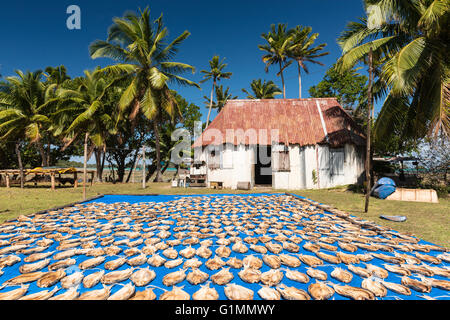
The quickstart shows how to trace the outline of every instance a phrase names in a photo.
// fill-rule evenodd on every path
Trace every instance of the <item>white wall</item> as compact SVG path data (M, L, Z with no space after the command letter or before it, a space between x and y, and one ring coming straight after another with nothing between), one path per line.
M328 188L340 185L352 184L357 182L358 178L364 171L364 155L358 155L355 145L348 144L344 146L344 162L341 174L331 174L337 169L331 169L330 158L330 148L325 145L308 146L302 147L295 145L289 146L290 172L273 172L272 186L276 189L299 189ZM227 143L220 154L221 158L221 169L209 169L207 165L199 170L191 169L191 174L195 174L195 172L206 172L208 187L210 181L221 181L224 187L235 189L238 182L250 181L252 188L254 184L255 146L246 146L242 145L236 146ZM205 147L201 154L200 159L208 162L207 150ZM314 184L313 175L313 170L315 169L317 180Z

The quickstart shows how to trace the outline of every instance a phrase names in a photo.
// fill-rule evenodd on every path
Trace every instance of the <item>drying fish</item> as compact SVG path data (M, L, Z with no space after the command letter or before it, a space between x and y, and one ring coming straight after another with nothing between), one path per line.
M333 255L322 253L324 252L316 251L315 254L320 258L330 263L337 264L341 263L341 261L339 257Z
M47 266L50 262L50 259L46 259L41 261L29 264L24 264L19 267L19 271L22 273L29 273L37 271L42 269Z
M310 242L306 242L303 246L304 249L312 252L316 252L316 251L320 250L320 246L319 246L316 244L314 244Z
M283 249L283 247L279 244L271 242L269 242L265 243L265 245L268 250L274 254L279 254Z
M410 270L407 269L400 266L395 265L383 264L383 265L388 271L399 274L405 276L410 276L411 274Z
M171 291L167 291L162 294L159 298L159 300L188 300L190 299L190 295L182 289L184 287L176 287L174 286Z
M438 289L450 291L450 281L437 279L431 278L426 278L422 276L421 279L425 284L430 285L433 287L440 288Z
M421 266L406 264L401 264L400 267L408 270L414 273L418 273L429 277L434 275L434 273L431 269L426 266L425 265Z
M300 254L298 256L301 261L306 264L310 266L314 267L318 266L323 265L323 261L320 259L316 257L310 255L306 255Z
M404 295L411 295L411 292L409 288L404 286L400 284L390 282L382 281L380 282L388 289L397 293Z
M259 270L255 269L252 268L247 265L245 265L244 269L239 272L238 274L240 278L244 281L248 283L254 283L259 282L261 277L261 273Z
M57 287L53 288L55 289L49 290L45 290L35 293L24 296L23 296L18 300L46 300L53 296L58 290L61 290Z
M138 266L142 265L147 262L147 258L146 255L142 254L137 256L136 256L127 260L127 264L131 266Z
M113 245L112 246L106 247L104 248L105 254L110 255L108 256L113 256L119 254L122 250L121 248Z
M207 261L206 261L205 265L208 269L213 270L217 270L224 266L226 264L220 257L216 256L214 258Z
M251 290L242 286L238 285L231 283L233 284L227 284L224 290L225 294L229 300L253 300L253 298L254 292Z
M127 300L132 296L133 296L135 292L135 288L133 284L129 283L123 286L123 287L113 294L106 299L109 300Z
M367 278L371 276L371 273L367 270L364 268L352 265L353 264L349 264L348 267L349 270L355 274L356 274L364 278Z
M239 253L246 253L248 251L248 247L244 245L241 241L236 242L232 247L232 250Z
M107 270L115 270L120 267L128 261L125 258L121 257L114 260L109 261L104 264L104 268Z
M151 271L148 267L146 268L142 268L135 272L130 276L130 280L132 281L135 286L145 286L152 281L156 277L156 273L152 270Z
M84 270L87 269L93 268L101 264L105 261L105 257L103 256L99 256L101 257L92 258L84 261L79 264L79 268Z
M260 297L265 300L279 300L281 299L281 295L280 294L276 289L268 287L269 286L262 286L262 288L257 292Z
M179 252L181 256L182 256L187 259L188 259L192 258L195 254L196 253L196 249L195 249L190 246L187 247Z
M442 263L442 260L440 258L428 255L422 254L416 252L415 255L418 259L434 264L438 264Z
M446 253L442 254L437 255L437 259L438 258L448 263L450 263L450 254Z
M1 293L0 294L0 300L16 300L20 298L25 295L26 292L28 291L29 285L21 285L20 288L15 289L7 292Z
M71 287L63 293L52 297L47 300L74 300L79 297L78 287Z
M218 255L220 257L229 257L231 253L231 249L225 246L219 246L215 251L216 255Z
M112 284L126 280L130 277L133 272L133 268L129 268L129 269L114 271L104 274L102 278L101 277L101 282L104 284Z
M106 254L106 253L103 248L93 248L95 249L90 249L86 254L86 256L98 257Z
M61 279L61 286L66 289L77 286L81 283L84 277L84 274L81 272L75 272Z
M183 263L183 259L181 258L179 258L175 260L171 260L164 263L164 267L169 268L169 269L174 268L182 264Z
M33 262L41 260L47 258L53 254L55 252L53 251L48 251L50 252L40 253L36 253L28 256L24 258L24 262L30 263ZM1 266L1 262L0 264Z
M330 285L331 285L337 294L350 298L354 300L374 300L375 298L374 294L370 291L365 289L351 286L347 285L343 286L330 283Z
M297 253L300 249L300 247L294 243L285 241L284 243L283 241L283 249L287 250L288 251L293 253Z
M360 261L359 257L356 255L349 254L341 252L337 252L336 255L344 264L358 264Z
M257 245L252 245L251 244L250 249L258 253L265 254L267 253L267 248L263 246Z
M311 296L316 300L327 300L333 296L335 292L333 288L321 282L315 282L317 283L310 284L308 288L308 291Z
M387 290L383 285L381 282L372 280L373 279L367 278L363 280L361 285L362 287L363 288L372 292L375 296L380 297L385 297L387 294Z
M18 285L26 283L33 282L37 280L47 273L45 272L38 271L36 272L28 273L17 276L8 280L4 282L4 285L8 285L10 286L14 285Z
M206 284L201 286L201 288L193 294L193 300L217 300L219 299L219 295L215 288L210 288L208 283Z
M209 277L210 276L206 273L196 268L189 273L188 274L186 278L188 282L192 284L193 285L197 285L201 283L204 283Z
M346 243L339 241L338 242L338 246L342 249L349 252L354 252L358 250L357 246L347 243Z
M191 258L193 259L185 260L187 261L183 264L183 268L185 269L192 268L199 268L202 264L202 262L196 258ZM175 266L179 265L177 261ZM178 260L180 260L179 258Z
M383 260L387 262L394 263L394 264L398 263L398 264L406 262L404 261L406 260L400 257L392 256L391 256L383 254L372 253L371 255L375 257L376 258Z
M272 269L268 271L261 274L261 276L260 281L264 284L269 286L273 286L278 284L282 280L284 275L282 271Z
M223 268L217 273L211 276L211 279L215 284L222 285L229 283L234 277L234 276L230 271L229 273L229 268Z
M0 255L8 254L9 253L18 251L16 252L18 252L25 248L27 248L27 245L11 245L13 246L9 246L2 249L0 249ZM22 252L19 253L23 253L23 250Z
M273 269L277 269L280 268L281 264L281 260L278 256L272 255L264 255L262 258L263 262Z
M259 269L262 267L263 261L260 259L252 255L247 255L243 260L243 264L245 265L249 265L250 267L255 269Z
M347 283L351 282L353 275L349 272L338 267L337 267L331 272L330 276L342 282Z
M166 261L167 260L163 258L159 255L157 254L152 256L147 260L147 262L148 264L154 267L159 267L163 265Z
M102 289L88 291L83 293L82 295L77 298L77 300L106 300L110 295L110 287L105 286L104 285Z
M162 253L164 256L170 259L174 259L177 258L178 254L178 253L175 249L171 248L169 248L165 250Z
M7 266L11 266L21 261L21 259L19 256L13 255L8 255L8 256L0 258L0 268L6 267Z
M373 258L372 254L368 253L364 253L366 254L358 254L356 255L357 259L361 260L359 261L367 262L373 259Z
M377 276L376 277L384 279L388 277L388 272L384 269L380 267L370 264L364 264L366 265L366 269L371 273L371 275Z
M203 246L200 246L196 251L196 255L197 255L205 259L207 259L212 255L212 251L207 247Z
M405 276L401 278L401 284L414 290L420 292L425 293L429 293L431 290L432 286L421 281L417 280Z
M301 272L296 270L286 269L285 272L285 274L288 279L302 283L308 283L310 279L309 278L307 275Z
M296 268L300 266L301 264L300 260L297 258L293 256L285 254L280 254L278 257L280 258L281 264L291 267Z
M104 275L105 273L106 272L102 270L88 275L83 279L83 284L85 288L91 288L98 284Z
M276 287L276 288L280 293L284 299L289 300L311 300L311 298L308 294L308 293L303 290L293 287L288 287L282 284Z
M165 286L173 286L181 282L186 278L185 269L179 269L181 270L177 271L167 274L163 277L162 281Z
M156 299L156 295L151 288L148 288L148 289L141 291L136 292L135 295L129 300L154 300Z
M47 288L52 286L58 282L63 278L67 275L66 274L65 271L60 269L60 270L48 272L37 280L37 286L41 288Z
M235 257L233 257L229 259L226 264L231 267L234 268L239 269L243 267L243 261Z

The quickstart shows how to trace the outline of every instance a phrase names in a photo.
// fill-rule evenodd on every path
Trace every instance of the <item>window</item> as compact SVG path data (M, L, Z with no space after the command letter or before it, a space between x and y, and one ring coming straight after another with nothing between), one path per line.
M278 146L280 147L276 148L273 154L274 158L274 170L280 172L286 172L290 171L290 164L289 151L288 147L284 146Z
M344 165L345 157L344 148L330 148L330 174L333 175L343 175L344 173Z
M209 153L208 169L216 169L220 168L220 157L217 151L213 150Z

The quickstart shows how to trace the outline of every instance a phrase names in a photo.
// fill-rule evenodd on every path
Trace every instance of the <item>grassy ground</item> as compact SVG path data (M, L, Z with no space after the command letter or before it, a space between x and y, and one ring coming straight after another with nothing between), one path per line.
M375 198L370 199L369 213L363 213L364 199L362 194L350 192L343 189L330 189L328 190L303 190L293 192L319 202L333 206L354 215L400 231L411 233L427 241L445 246L450 249L450 199L439 199L440 204L380 200ZM82 200L82 188L75 189L71 188L57 188L54 192L44 185L36 188L31 186L24 189L13 187L9 189L0 188L0 222L14 218L21 214L28 214ZM141 184L95 184L87 189L87 198L103 194L193 194L224 193L284 192L282 190L260 189L246 191L220 190L205 189L172 188L166 183L158 184L150 183L146 189L142 189ZM395 215L404 215L408 218L406 222L399 223L391 222L379 218L380 214Z

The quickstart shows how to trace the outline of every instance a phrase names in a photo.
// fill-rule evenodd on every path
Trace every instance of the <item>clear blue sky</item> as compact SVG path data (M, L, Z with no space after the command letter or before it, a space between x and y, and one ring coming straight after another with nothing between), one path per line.
M287 23L289 28L298 25L311 26L313 31L320 34L317 43L327 42L327 50L330 54L320 59L326 66L310 65L310 75L303 75L303 97L308 97L308 88L321 80L327 69L334 63L342 52L335 41L347 23L365 15L361 0L286 0L278 2L262 0L218 1L192 0L188 1L170 0L147 1L129 0L125 1L107 0L84 1L76 0L32 1L14 0L1 3L0 24L2 32L0 56L0 73L4 76L12 75L15 69L28 70L32 71L62 64L67 67L69 75L73 77L82 75L83 70L113 63L108 59L91 59L88 52L89 43L97 39L106 39L108 27L112 24L112 17L123 15L126 10L136 10L149 6L151 11L151 18L155 20L162 12L172 40L186 29L192 34L182 45L175 60L193 65L197 70L194 75L186 74L187 77L197 82L202 78L199 70L208 69L208 62L214 54L226 58L227 70L233 73L232 79L220 81L225 87L229 85L232 93L240 98L246 97L241 88L248 88L251 80L259 78L275 81L281 88L281 80L276 75L277 70L271 69L266 75L262 59L262 53L257 46L264 43L260 33L266 33L272 23ZM195 88L174 88L189 101L201 106L206 120L206 110L203 104L203 95L209 96L211 83L203 83L201 91ZM81 30L70 30L66 28L66 8L74 3L81 8ZM297 68L293 64L285 74L287 98L298 98Z

